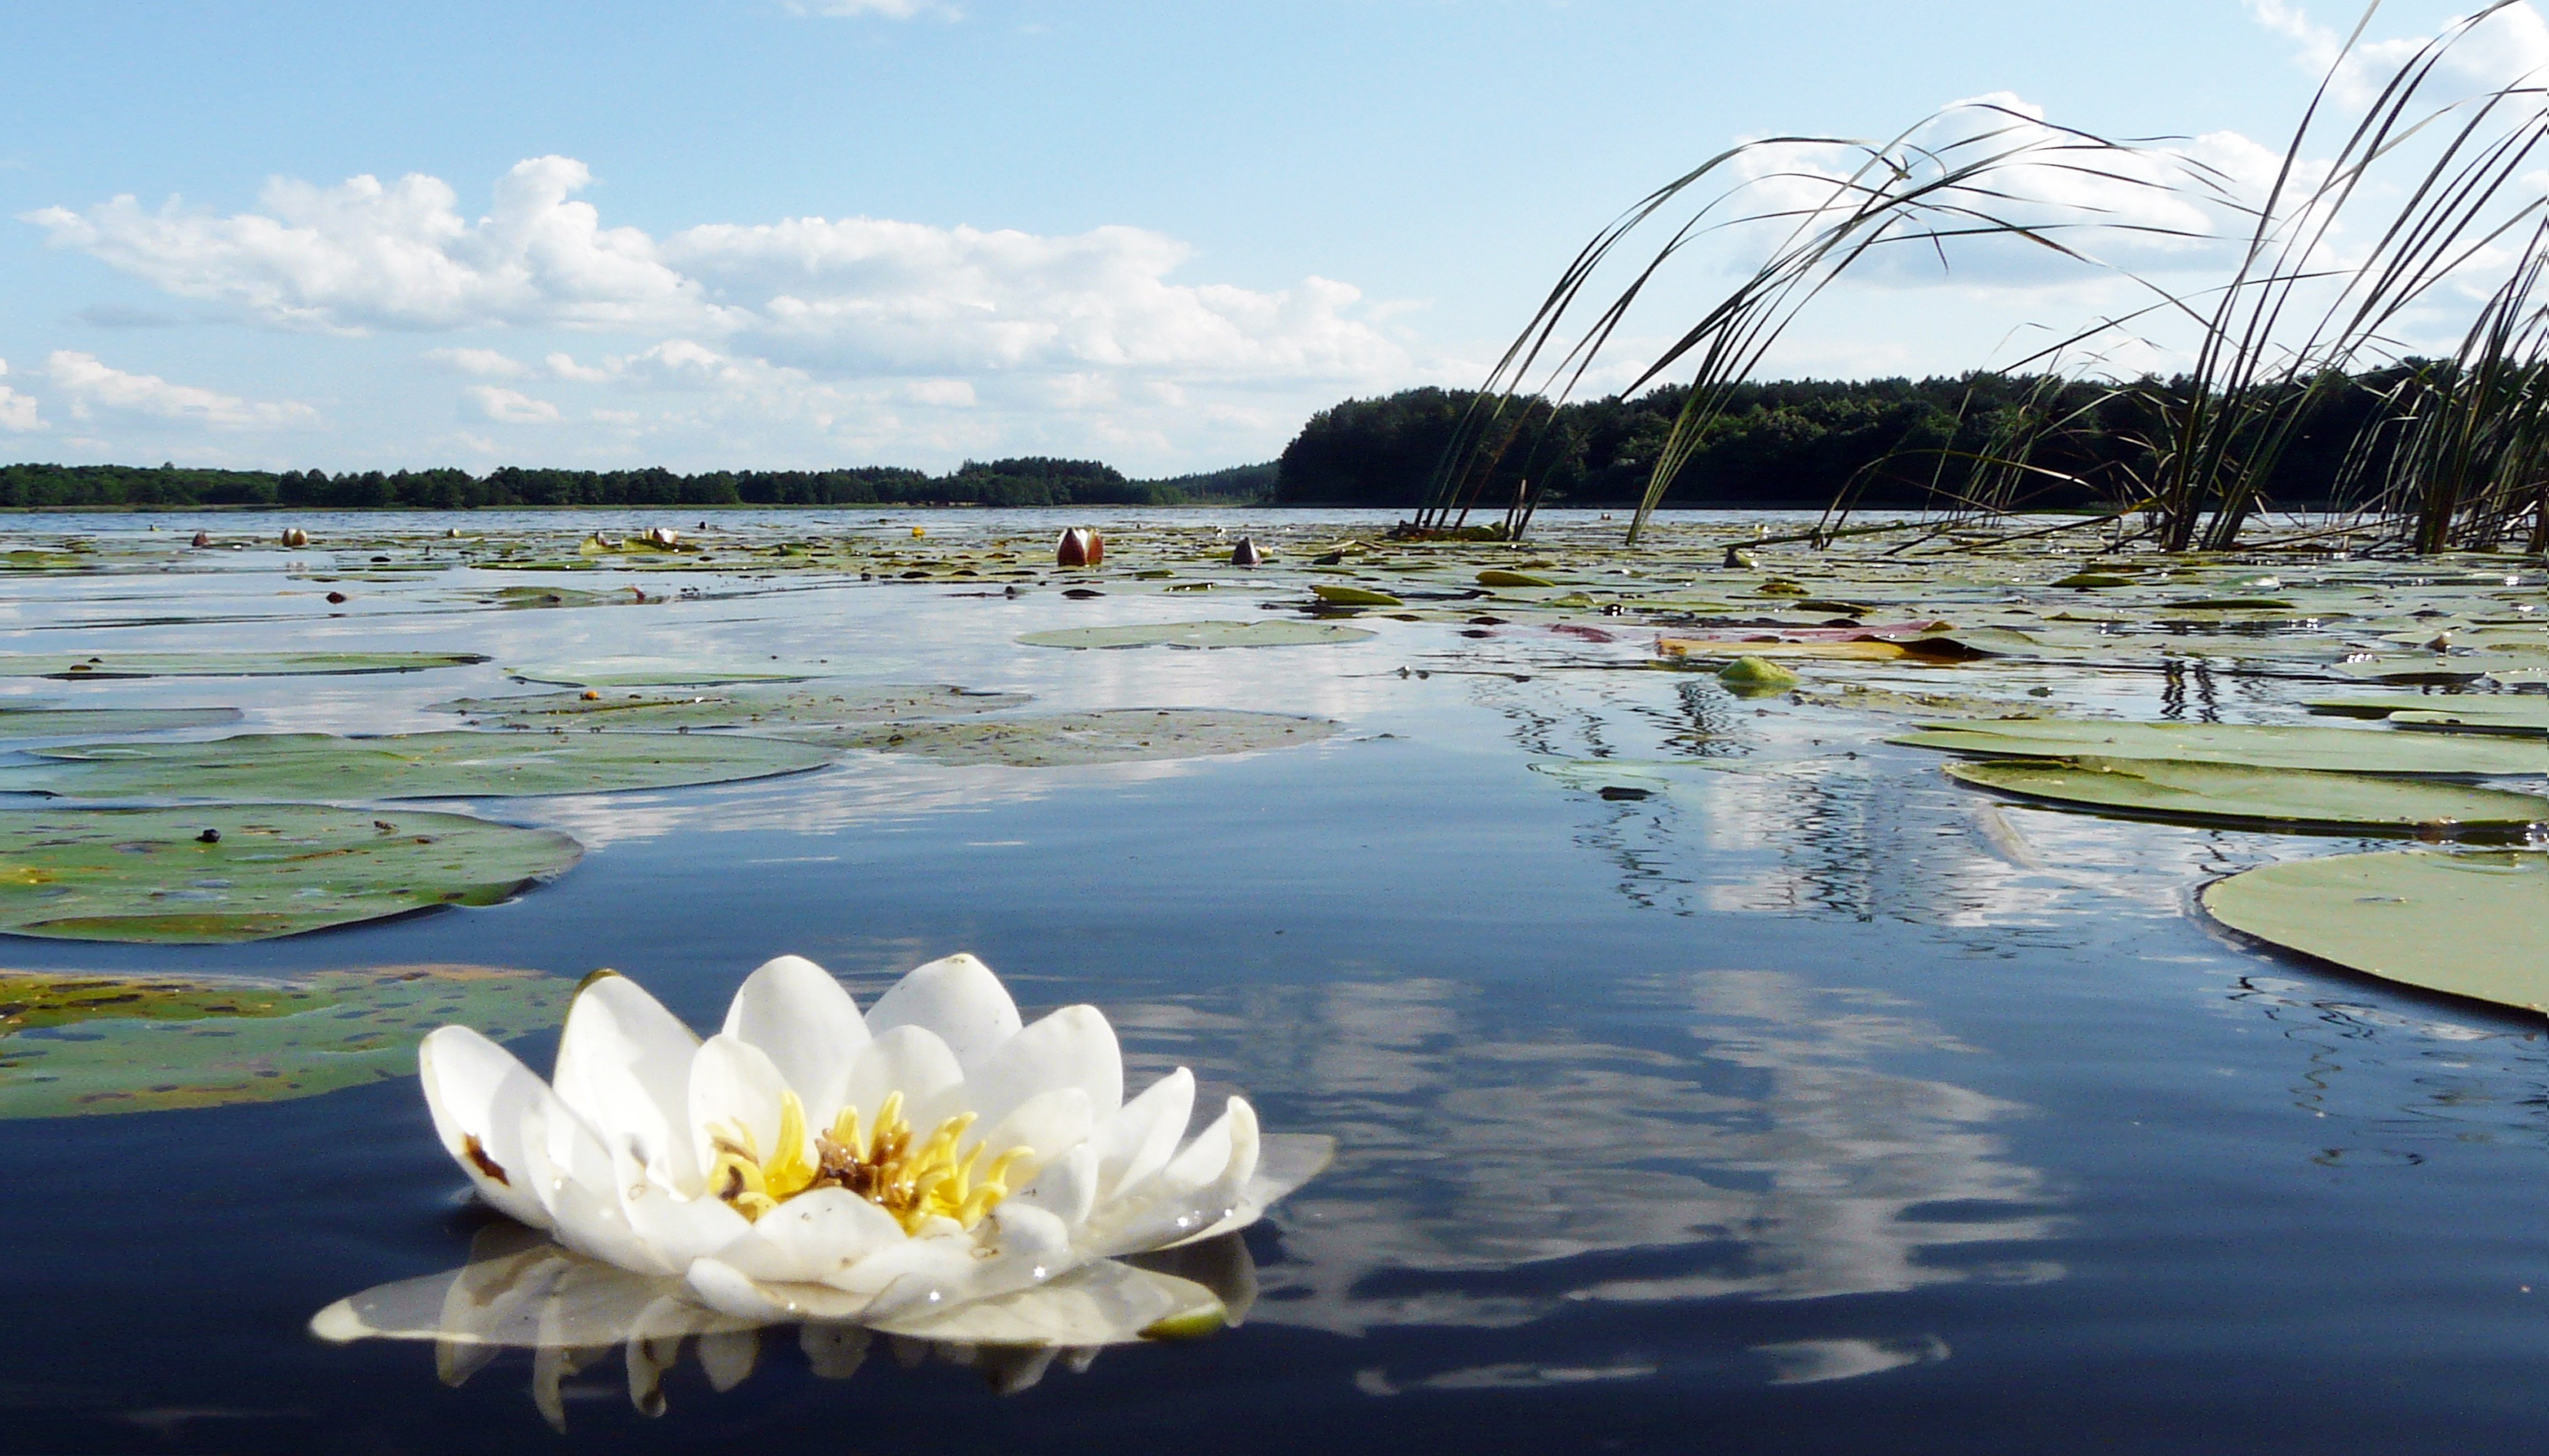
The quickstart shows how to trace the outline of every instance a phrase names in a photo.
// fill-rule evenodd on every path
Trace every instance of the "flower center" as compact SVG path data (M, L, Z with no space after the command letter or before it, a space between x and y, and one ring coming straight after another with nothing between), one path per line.
M814 1137L815 1159L805 1158L806 1119L799 1097L784 1093L777 1151L765 1161L749 1130L729 1124L710 1133L715 1157L708 1182L715 1195L755 1221L792 1197L819 1188L842 1187L887 1210L911 1233L931 1218L946 1218L969 1229L1010 1192L1006 1175L1031 1149L1019 1146L1000 1153L977 1178L974 1171L985 1150L979 1143L958 1156L958 1143L977 1119L971 1112L946 1120L924 1139L915 1141L912 1128L901 1118L902 1094L891 1093L880 1107L874 1128L864 1138L857 1108L844 1109L829 1131Z

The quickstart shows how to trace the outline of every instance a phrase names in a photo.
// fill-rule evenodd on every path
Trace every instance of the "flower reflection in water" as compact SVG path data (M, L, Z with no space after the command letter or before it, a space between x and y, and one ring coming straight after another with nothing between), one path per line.
M440 1381L456 1389L511 1349L531 1353L531 1398L551 1427L565 1430L568 1380L616 1355L623 1361L628 1399L641 1415L656 1416L668 1409L664 1383L688 1355L696 1358L710 1389L724 1394L748 1379L763 1358L766 1337L791 1329L814 1376L847 1381L881 1348L906 1369L932 1359L978 1371L991 1391L1005 1397L1034 1387L1057 1364L1076 1374L1089 1368L1102 1344L1024 1344L939 1339L875 1330L863 1324L815 1320L773 1323L716 1312L685 1298L681 1279L644 1276L581 1255L520 1225L498 1221L476 1234L467 1265L442 1273L381 1286L330 1306L312 1324L322 1337L432 1340ZM1147 1312L1194 1303L1193 1290L1216 1302L1221 1323L1239 1324L1256 1300L1256 1268L1241 1237L1232 1233L1121 1264L1097 1265L1044 1287L1039 1299L1078 1298L1111 1311L1115 1325L1141 1321Z

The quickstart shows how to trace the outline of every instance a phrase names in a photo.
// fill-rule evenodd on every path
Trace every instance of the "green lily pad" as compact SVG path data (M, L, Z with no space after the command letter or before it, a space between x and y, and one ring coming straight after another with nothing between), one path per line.
M192 809L43 809L0 814L0 932L53 939L159 944L222 944L275 938L451 904L490 905L567 869L581 857L581 847L569 836L445 813L350 810L304 804L224 804Z
M2508 830L2549 819L2549 800L2535 795L2448 783L2311 770L2265 769L2233 764L2087 758L2053 762L2008 760L1949 764L1944 772L1963 782L2022 797L2181 821L2258 823L2355 833L2370 831L2412 833L2450 827Z
M2528 851L2471 852L2399 851L2299 861L2249 870L2211 884L2200 895L2204 908L2226 927L2274 945L2406 985L2538 1011L2549 1011L2549 854Z
M230 652L0 654L0 677L43 677L68 680L170 677L297 676L411 672L487 662L484 655L459 653Z
M746 737L645 733L586 734L449 731L351 738L318 734L241 735L210 742L78 745L28 751L50 764L0 772L0 789L88 798L262 799L295 796L357 800L585 793L715 783L797 772L822 766L831 755L806 744Z
M198 708L71 709L38 708L0 708L0 738L27 738L86 735L140 733L228 724L241 720L240 710L230 707Z
M421 965L322 972L284 982L0 971L0 1120L177 1110L290 1100L415 1074L418 1042L439 1025L466 1024L502 1041L555 1025L575 987L568 978L528 970L463 965Z
M703 663L660 658L622 657L564 662L526 664L506 669L509 676L528 682L583 687L700 685L796 682L832 675L833 670L825 666L768 661L764 662Z
M1551 588L1557 585L1554 581L1522 572L1496 569L1488 569L1477 572L1475 580L1479 586L1494 588Z
M2437 694L2314 700L2306 705L2315 714L2386 719L2396 725L2425 729L2529 734L2549 733L2549 696L2505 694Z
M438 708L516 727L569 726L620 730L669 730L691 728L748 728L770 736L793 737L799 728L965 715L1016 708L1031 700L1029 694L974 691L947 684L872 684L823 690L742 687L680 694L643 690L607 693L593 697L573 691L496 698L467 698L434 705Z
M1354 642L1375 637L1371 630L1338 623L1269 619L1252 622L1218 620L1061 629L1023 634L1015 640L1024 645L1080 649L1101 649L1161 646L1196 649L1318 645Z
M2084 721L2073 719L1933 721L1888 742L1987 758L2080 758L2160 760L2361 774L2480 775L2549 774L2549 752L2525 743L2376 728Z
M2414 682L2460 682L2488 677L2507 682L2526 681L2517 675L2547 671L2549 667L2538 655L2484 652L2450 656L2432 655L2373 658L2340 664L2336 670L2348 677L2377 681Z
M1031 768L1176 759L1253 752L1319 741L1341 727L1332 720L1227 709L1119 709L956 721L895 723L837 730L815 740L838 747L906 754L949 765L996 765Z
M1399 606L1405 604L1401 598L1391 593L1356 587L1340 585L1313 585L1312 592L1322 601L1332 605L1355 606Z

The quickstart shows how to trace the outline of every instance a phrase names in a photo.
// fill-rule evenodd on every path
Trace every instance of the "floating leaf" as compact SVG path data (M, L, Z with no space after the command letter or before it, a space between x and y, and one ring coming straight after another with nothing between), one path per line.
M231 707L192 708L69 709L42 708L0 708L0 738L25 738L139 733L227 724L241 720L240 710Z
M2549 666L2536 654L2479 653L2452 656L2434 655L2373 658L2340 664L2336 670L2348 677L2389 682L2458 682L2489 677L2507 682L2525 681L2508 675L2549 671Z
M2426 729L2530 734L2549 733L2549 696L2505 694L2453 694L2445 695L2404 695L2370 698L2318 699L2307 704L2313 713L2364 718L2385 718L2397 725Z
M1479 586L1494 588L1549 588L1558 585L1551 580L1521 572L1495 569L1478 571L1475 580Z
M168 677L300 676L407 672L483 663L488 658L477 654L387 652L379 653L314 652L162 652L86 654L70 653L0 655L0 677L45 677L70 680Z
M621 657L565 662L528 664L507 668L507 674L522 681L582 687L691 685L712 685L729 683L799 682L832 675L833 669L820 665L783 663L775 659L762 663L701 663L662 658Z
M0 788L85 798L273 799L294 796L356 800L584 793L714 783L802 771L828 763L828 753L803 744L736 736L642 733L584 734L444 732L346 738L318 734L245 735L195 743L94 744L29 750L51 764L0 773Z
M1372 630L1336 623L1269 619L1252 622L1216 620L1061 629L1022 634L1016 641L1024 645L1081 649L1098 649L1161 646L1197 649L1294 646L1338 644L1374 638Z
M42 809L0 814L0 932L55 939L169 944L216 944L268 939L451 904L484 905L500 902L529 884L561 873L579 860L582 848L566 835L442 813L386 811L381 814L303 804L227 804L189 809Z
M749 728L771 736L794 737L796 728L965 715L1014 708L1032 700L1029 694L975 691L947 684L872 684L826 690L741 687L676 694L659 691L625 691L591 696L573 691L496 698L468 698L434 705L438 708L519 727L568 726L621 730L669 730L691 728Z
M2401 851L2307 860L2270 865L2216 881L2200 895L2205 909L2231 929L2281 947L2403 984L2533 1010L2549 1010L2549 854L2525 851L2468 852Z
M1390 593L1363 588L1343 585L1313 585L1312 592L1322 601L1331 605L1354 606L1400 606L1405 604L1401 598Z
M572 993L574 981L534 971L466 965L421 965L322 972L288 981L243 981L190 977L0 971L0 1120L175 1110L295 1099L415 1073L417 1043L438 1026L460 1023L503 1041L555 1025Z
M834 746L907 754L950 765L995 764L1031 768L1186 758L1252 752L1317 741L1333 734L1341 726L1331 720L1229 709L1118 709L957 721L885 724L805 737Z
M2523 793L2370 774L2206 763L2083 758L2066 762L2011 760L1949 764L1945 772L1961 781L2019 796L2174 820L2268 823L2293 828L2410 833L2446 827L2506 830L2549 819L2549 799Z
M1933 662L1962 662L1994 655L1952 638L1934 636L1895 640L1872 636L1850 639L1779 640L1658 638L1655 648L1665 656L1731 660L1748 657L1767 659L1788 658L1850 661L1894 661L1908 659Z
M1982 757L2168 760L2362 774L2537 774L2549 773L2549 754L2531 745L2439 734L2314 725L2243 725L2087 721L2071 719L1932 721L1889 742Z

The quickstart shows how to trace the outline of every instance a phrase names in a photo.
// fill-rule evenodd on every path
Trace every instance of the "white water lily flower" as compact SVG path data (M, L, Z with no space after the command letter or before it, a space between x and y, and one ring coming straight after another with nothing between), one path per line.
M572 1004L549 1084L492 1042L463 1026L434 1031L419 1050L423 1085L439 1138L488 1203L581 1254L677 1285L704 1309L743 1321L844 1320L944 1338L1078 1345L1130 1337L1161 1323L1161 1300L1089 1299L1094 1264L1241 1228L1326 1164L1331 1138L1262 1136L1250 1104L1235 1096L1202 1132L1187 1138L1195 1082L1181 1067L1127 1100L1115 1034L1094 1007L1070 1006L1026 1026L999 980L970 954L915 968L862 1015L847 990L811 960L786 956L759 967L739 988L720 1032L703 1041L630 980L605 971L587 980ZM1209 1323L1210 1296L1182 1303L1172 1324Z

